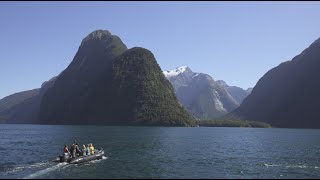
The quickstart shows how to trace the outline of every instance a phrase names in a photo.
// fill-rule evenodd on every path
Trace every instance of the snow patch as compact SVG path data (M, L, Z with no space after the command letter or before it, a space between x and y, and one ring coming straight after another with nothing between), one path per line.
M196 77L201 73L194 73L192 78Z
M184 72L187 68L187 66L183 66L179 67L175 69L167 71L163 71L163 74L168 78L179 75L179 74Z
M221 112L227 112L227 110L223 107L223 103L220 101L220 97L218 92L215 90L213 92L214 96L213 99L216 109Z

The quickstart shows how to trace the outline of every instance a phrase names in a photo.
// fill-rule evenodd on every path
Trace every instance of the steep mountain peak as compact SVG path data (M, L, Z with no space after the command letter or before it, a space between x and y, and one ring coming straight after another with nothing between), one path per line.
M62 72L64 74L70 72L79 72L83 73L84 71L88 75L96 74L103 71L108 67L112 67L110 65L113 59L127 50L126 46L121 40L118 36L112 35L109 31L105 30L96 30L87 35L82 41L80 46L74 58L71 63L66 70Z
M163 72L166 77L168 78L179 75L179 74L187 72L191 72L192 74L192 70L187 66L180 66L182 67L178 67L172 70L165 71Z
M86 44L91 44L91 42L106 42L110 40L114 35L113 35L107 30L96 30L94 31L89 34L82 40L81 45L82 46L84 46Z
M112 36L112 34L107 30L96 30L92 32L85 37L86 40L91 39L98 39L103 40L108 38Z
M185 70L189 67L187 66L180 66L182 67L177 67L177 69L181 70Z

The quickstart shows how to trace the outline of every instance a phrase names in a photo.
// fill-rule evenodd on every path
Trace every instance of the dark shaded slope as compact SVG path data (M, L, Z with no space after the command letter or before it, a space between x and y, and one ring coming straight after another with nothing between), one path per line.
M96 89L99 85L99 83L111 83L107 81L101 81L102 76L105 75L110 76L113 59L124 52L128 48L122 42L119 37L113 35L109 32L105 30L98 30L89 34L82 42L79 49L70 65L65 69L57 79L54 86L46 92L41 103L39 118L41 123L58 124L74 124L81 123L88 118L88 114L92 114L88 110L88 106L92 106L92 104L104 104L102 99L91 99L96 94ZM108 80L109 76L104 79ZM86 123L91 124L87 120Z
M319 94L320 90L320 40L316 40L312 45L290 61L285 62L267 72L258 82L250 94L243 102L239 108L235 110L232 114L243 119L263 121L269 123L273 126L280 127L311 128L320 128L319 114L320 96Z

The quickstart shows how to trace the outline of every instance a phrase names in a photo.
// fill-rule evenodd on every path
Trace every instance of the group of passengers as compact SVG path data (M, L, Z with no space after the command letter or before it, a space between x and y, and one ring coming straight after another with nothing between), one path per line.
M64 146L64 153L68 153L71 157L72 158L82 156L86 156L93 155L94 153L94 146L91 144L93 143L87 144L87 148L84 144L82 148L83 149L80 149L77 142L75 141L71 146L69 151L69 149L67 145Z

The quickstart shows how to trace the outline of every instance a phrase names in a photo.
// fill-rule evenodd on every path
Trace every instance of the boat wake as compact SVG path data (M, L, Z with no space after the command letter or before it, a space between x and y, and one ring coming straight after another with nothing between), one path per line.
M44 162L41 162L32 164L28 164L20 165L12 167L2 167L1 169L0 176L7 177L11 177L11 176L15 177L18 173L22 175L23 179L30 179L45 175L53 171L60 169L64 169L68 167L73 165L78 166L78 164L70 164L66 162L60 163L56 163L48 161ZM108 159L108 157L102 155L102 159L99 159L84 163L84 165L89 165L91 164L100 162L100 161ZM25 174L24 177L22 174Z
M60 163L55 165L42 170L38 171L23 178L24 179L31 179L39 176L44 175L50 172L58 169L63 167L66 168L64 167L71 165L66 162L63 163Z
M313 169L317 169L320 167L316 166L308 166L304 164L295 165L291 164L272 164L264 163L263 165L266 167L275 167L290 168L301 168L305 169L303 168Z
M3 172L2 175L15 174L18 172L26 170L39 168L44 167L50 164L48 163L50 162L38 162L40 163L31 164L17 165L19 166L11 167L3 168Z

